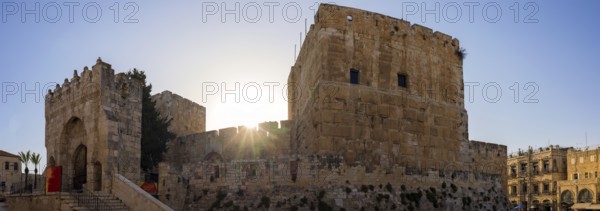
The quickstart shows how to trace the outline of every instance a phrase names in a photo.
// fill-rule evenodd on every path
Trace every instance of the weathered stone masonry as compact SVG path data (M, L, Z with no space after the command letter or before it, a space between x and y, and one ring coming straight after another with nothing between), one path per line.
M362 10L323 4L315 16L315 23L307 35L299 56L289 75L289 121L260 124L257 130L242 127L192 134L180 134L176 140L170 142L165 162L160 164L159 198L177 210L193 210L213 208L233 209L247 207L296 208L335 207L356 210L360 208L442 210L505 210L510 206L505 196L506 176L506 146L468 140L468 119L464 104L462 58L458 40L439 32L401 20ZM397 82L403 77L408 84ZM359 79L351 77L353 70ZM174 118L175 122L188 120Z
M80 77L75 69L72 80L65 79L61 87L57 84L56 89L48 93L45 100L46 135L45 142L47 150L48 166L62 166L63 170L62 183L62 191L68 191L74 189L86 188L90 190L110 191L112 174L118 173L133 181L140 181L140 149L141 127L141 82L130 78L123 73L115 74L111 66L99 59L91 70L85 67Z

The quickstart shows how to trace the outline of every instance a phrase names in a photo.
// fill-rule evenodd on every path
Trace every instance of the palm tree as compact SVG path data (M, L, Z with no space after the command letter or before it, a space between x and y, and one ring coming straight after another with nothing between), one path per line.
M38 166L41 161L41 155L38 153L32 153L31 157L31 161L34 165L35 169L34 170L34 189L38 188L37 187L37 180Z
M21 151L18 154L21 160L25 165L26 166L25 171L25 188L29 187L28 186L28 172L29 174L28 164L31 159L31 153L29 150L25 153Z

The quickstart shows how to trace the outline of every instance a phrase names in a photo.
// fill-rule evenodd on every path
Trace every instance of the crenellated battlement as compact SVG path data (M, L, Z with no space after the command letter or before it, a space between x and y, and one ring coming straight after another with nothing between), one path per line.
M217 139L221 140L239 135L246 135L250 134L267 137L274 133L285 131L289 132L290 125L291 121L287 120L283 120L279 121L271 121L259 123L258 127L249 127L245 126L231 127L223 128L189 135L177 137L176 141L184 142L189 141L216 140Z
M84 97L89 98L96 93L108 89L107 91L120 93L124 98L131 95L141 96L141 82L128 76L124 73L115 74L114 68L112 70L112 65L104 62L99 57L91 70L86 65L79 76L78 70L74 70L72 78L65 78L62 84L57 83L55 89L49 90L45 98L47 103L54 103L58 101L75 100L80 97Z
M218 154L222 159L248 159L265 158L281 156L287 156L289 153L289 120L284 120L279 122L275 121L259 123L258 127L245 127L247 126L232 127L192 134L178 137L174 140L167 142L168 150L165 154L167 160L177 163L183 163L209 159L210 155Z

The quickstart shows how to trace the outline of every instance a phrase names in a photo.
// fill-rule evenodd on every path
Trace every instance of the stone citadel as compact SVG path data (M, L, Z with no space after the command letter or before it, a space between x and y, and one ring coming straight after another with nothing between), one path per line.
M469 140L467 112L464 103L462 60L464 56L457 39L425 27L376 13L322 3L288 78L289 89L288 120L262 123L257 128L235 127L205 132L206 108L167 90L152 97L161 116L172 118L170 130L179 137L169 141L165 159L159 166L159 201L175 210L232 209L276 209L391 210L505 210L511 207L506 196L506 146ZM63 189L83 188L115 194L134 210L143 209L123 194L123 185L114 179L123 177L134 182L140 181L141 83L121 73L115 75L111 65L99 59L90 71L86 67L80 77L76 71L73 77L46 96L46 141L48 164L64 166Z

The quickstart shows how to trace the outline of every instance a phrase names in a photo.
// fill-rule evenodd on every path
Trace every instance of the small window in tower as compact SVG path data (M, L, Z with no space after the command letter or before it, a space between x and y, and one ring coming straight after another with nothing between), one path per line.
M398 79L398 86L401 87L407 88L407 76L403 74L399 74L397 75Z
M350 83L353 84L359 84L359 71L355 69L351 69L350 72Z

